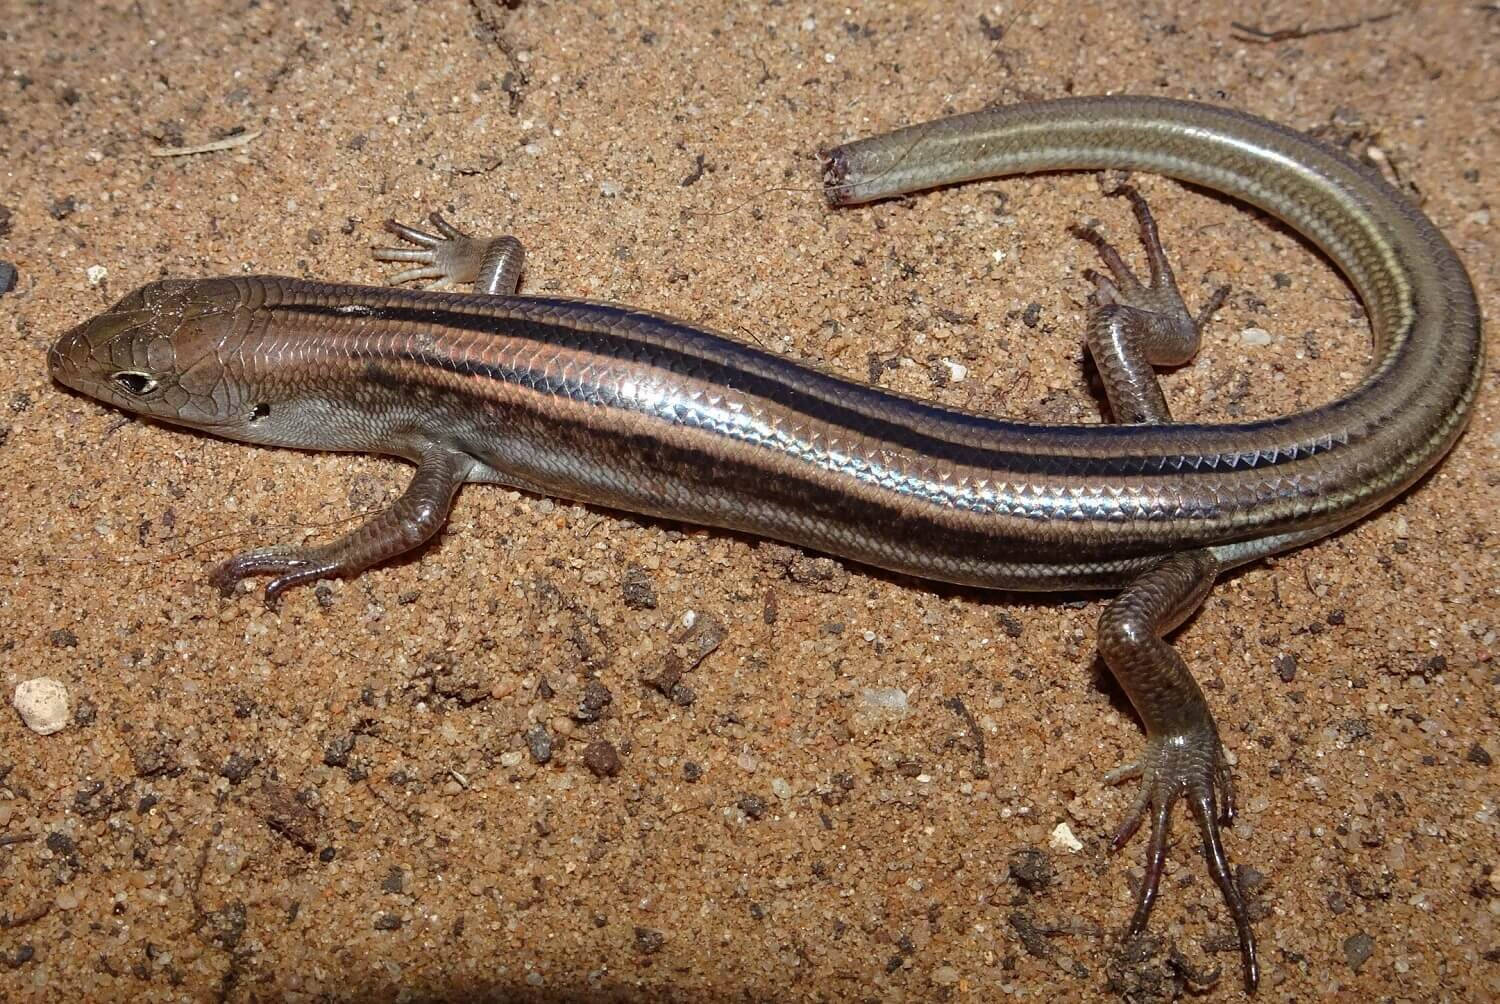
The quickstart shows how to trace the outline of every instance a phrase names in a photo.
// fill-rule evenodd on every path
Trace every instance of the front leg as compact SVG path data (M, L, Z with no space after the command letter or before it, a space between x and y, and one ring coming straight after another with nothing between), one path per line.
M518 239L509 235L490 238L475 238L464 234L451 225L436 211L428 218L439 233L433 234L390 219L385 223L385 229L417 247L411 248L374 248L371 254L377 261L411 263L415 266L391 276L387 282L393 285L416 280L430 280L429 289L448 289L451 285L473 283L475 292L490 295L513 295L517 290L524 260L524 248Z
M468 475L472 462L466 455L440 448L431 448L421 455L413 480L397 501L352 531L330 543L298 548L265 548L242 553L218 565L210 579L227 596L243 578L268 573L275 576L265 587L264 599L268 606L274 606L280 595L290 587L322 578L349 576L420 546L436 534L447 518L455 494Z

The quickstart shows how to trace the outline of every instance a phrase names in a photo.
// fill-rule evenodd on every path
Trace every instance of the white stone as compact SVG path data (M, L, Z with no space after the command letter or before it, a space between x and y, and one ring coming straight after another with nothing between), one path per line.
M908 710L908 695L902 688L867 688L860 691L860 701L865 706L898 715L905 715Z
M1263 328L1249 327L1240 332L1241 341L1246 345L1257 346L1263 346L1270 345L1273 340L1272 334Z
M13 695L13 704L28 728L41 735L50 735L63 729L68 723L70 715L69 694L64 684L54 679L44 677L27 680L18 685Z
M1062 822L1057 825L1051 833L1049 840L1049 846L1054 850L1075 853L1083 849L1083 845L1075 836L1066 822Z

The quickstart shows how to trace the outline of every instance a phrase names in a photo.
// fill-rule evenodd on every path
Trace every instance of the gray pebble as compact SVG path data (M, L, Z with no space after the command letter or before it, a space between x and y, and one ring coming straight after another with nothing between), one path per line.
M1367 933L1361 932L1350 936L1343 943L1343 949L1347 963L1351 969L1357 972L1362 966L1374 953L1375 943L1373 938Z
M538 722L526 734L526 741L533 761L538 764L545 764L549 762L553 753L553 745L551 736L546 727Z

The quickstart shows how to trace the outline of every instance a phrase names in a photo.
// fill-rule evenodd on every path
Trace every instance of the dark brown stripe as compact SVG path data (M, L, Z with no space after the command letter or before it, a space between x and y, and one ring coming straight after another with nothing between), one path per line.
M680 345L711 340L726 350L723 356L751 356L788 378L779 378L708 355L636 337L619 327L639 321L641 312L602 304L556 301L576 314L583 306L599 317L600 332L569 323L553 323L431 306L377 305L359 318L476 333L487 333L603 356L625 366L641 366L643 359L668 372L750 394L808 419L881 440L906 451L940 461L984 470L1024 472L1045 476L1172 476L1191 470L1200 472L1262 469L1307 458L1344 442L1335 435L1293 449L1201 455L1134 455L1105 449L1111 441L1126 451L1137 428L1117 425L1087 426L1086 433L1101 455L1065 455L997 449L950 440L920 427L934 419L971 426L976 433L995 432L1024 437L1027 427L883 394L879 390L802 367L793 362L670 319L651 316L662 336L678 335ZM514 384L524 375L527 386L558 394L567 391L562 382L545 375L503 367L478 358L455 358L435 353L408 351L401 354L402 362ZM319 304L291 303L266 308L326 320L350 320L347 309ZM912 420L903 423L848 405L848 399L880 394L884 408L910 410ZM1172 428L1185 436L1201 430L1205 441L1212 441L1212 428L1183 422ZM629 402L613 399L599 387L602 405L634 410Z
M836 542L831 531L826 537L771 534L789 542L929 579L944 561L1035 566L1039 575L1056 575L1058 547L1046 531L1058 525L1054 516L999 516L983 528L965 528L942 520L944 512L959 518L969 514L911 499L882 502L780 467L750 462L727 458L722 451L648 433L627 433L610 425L563 416L540 401L548 392L539 387L536 398L505 402L512 427L544 430L548 447L616 471L632 471L642 480L666 474L694 486L694 494L702 498L717 493L774 505L798 518L776 522L783 528L808 519L816 526L845 531ZM1066 564L1110 563L1159 554L1163 549L1160 541L1138 535L1135 530L1160 528L1134 521L1072 547ZM767 523L706 518L703 514L665 510L656 515L768 536ZM584 500L642 513L643 497L634 494L629 500L587 496ZM896 564L893 541L902 543L911 560ZM981 575L949 580L985 586ZM1001 520L1013 521L1014 534L997 532ZM883 545L855 549L847 540ZM1100 586L1115 581L1100 569ZM553 485L560 496L570 495L562 486ZM1080 579L1072 588L1091 588ZM1179 541L1185 528L1178 524Z

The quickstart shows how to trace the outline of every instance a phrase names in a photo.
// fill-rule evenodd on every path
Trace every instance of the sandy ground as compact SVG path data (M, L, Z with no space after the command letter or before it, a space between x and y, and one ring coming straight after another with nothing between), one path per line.
M864 209L827 211L816 194L819 146L986 103L1114 90L1205 99L1279 119L1377 160L1441 226L1467 262L1487 314L1500 316L1500 15L1491 3L1102 4L500 3L0 2L0 258L20 269L0 316L0 685L55 677L71 696L68 726L45 738L0 707L0 998L195 999L851 1000L1169 997L1192 974L1224 967L1212 999L1241 998L1231 929L1183 820L1148 942L1120 951L1142 845L1111 858L1103 846L1132 795L1099 779L1141 747L1140 728L1092 654L1098 598L1026 598L930 588L773 545L481 487L464 491L443 538L414 560L289 595L275 614L250 594L223 601L204 581L210 563L248 546L323 538L397 493L408 470L390 459L253 449L131 419L51 385L42 358L51 338L147 279L252 271L379 282L367 252L382 220L442 208L465 227L516 232L531 249L524 289L629 302L694 320L898 390L985 412L1055 421L1099 420L1079 348L1090 253L1065 228L1087 217L1128 238L1128 212L1087 174L987 182ZM1500 993L1496 486L1500 433L1492 362L1471 428L1441 469L1407 497L1347 533L1227 578L1177 643L1206 686L1237 768L1244 813L1227 840L1254 905L1268 1000L1477 1000ZM1144 178L1191 303L1222 281L1235 287L1198 360L1165 379L1177 416L1218 420L1291 412L1350 387L1370 360L1368 327L1351 291L1307 245L1245 207ZM1274 41L1246 40L1233 18L1266 28L1341 28ZM647 685L673 653L692 667L667 696ZM155 151L228 138L227 150L170 158ZM1082 847L1051 845L1064 823Z

